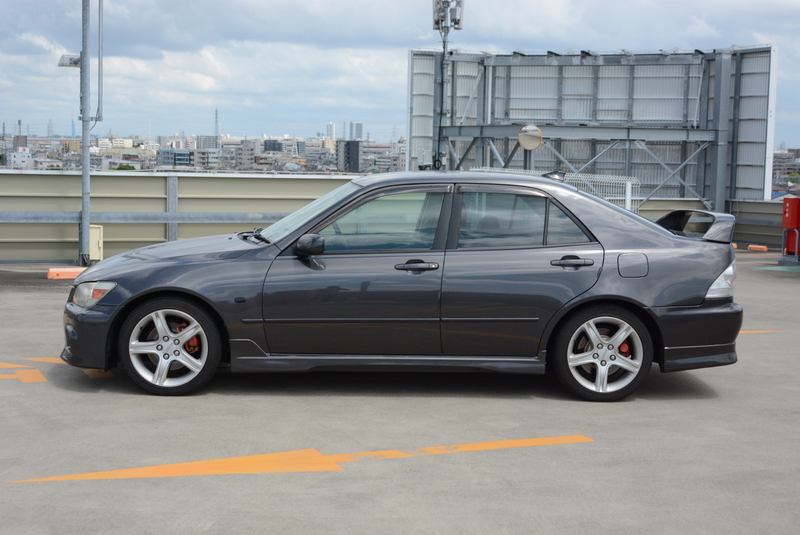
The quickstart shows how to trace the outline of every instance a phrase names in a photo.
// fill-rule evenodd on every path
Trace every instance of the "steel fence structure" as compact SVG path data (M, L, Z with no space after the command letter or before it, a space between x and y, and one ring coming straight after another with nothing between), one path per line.
M599 54L591 51L532 54L470 54L452 50L445 59L440 51L410 50L409 59L408 169L494 167L637 177L641 181L642 201L652 198L696 198L709 208L729 211L728 200L768 200L771 192L771 151L774 128L774 100L776 79L772 46L764 46L685 52L629 53ZM536 151L521 150L516 140L520 127L535 123L543 132L544 142Z

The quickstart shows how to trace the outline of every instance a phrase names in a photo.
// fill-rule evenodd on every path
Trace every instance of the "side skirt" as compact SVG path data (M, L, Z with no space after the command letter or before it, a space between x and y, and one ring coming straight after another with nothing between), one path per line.
M388 371L400 369L410 371L435 371L484 370L508 373L533 374L545 374L545 359L543 353L534 358L507 357L452 357L430 356L320 355L289 355L243 356L233 358L231 363L232 371L236 373L257 372L294 372L316 370L340 370L344 369Z

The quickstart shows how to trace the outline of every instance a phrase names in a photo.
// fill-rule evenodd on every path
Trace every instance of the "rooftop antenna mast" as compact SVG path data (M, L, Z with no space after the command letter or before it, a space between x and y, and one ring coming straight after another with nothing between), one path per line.
M441 169L445 153L442 149L442 129L444 125L446 112L445 99L446 93L445 89L447 69L448 37L451 28L455 30L461 30L464 0L433 0L433 28L439 31L442 41L443 52L441 56L439 81L440 85L440 93L438 101L438 120L433 121L436 132L436 142L432 162L434 169Z

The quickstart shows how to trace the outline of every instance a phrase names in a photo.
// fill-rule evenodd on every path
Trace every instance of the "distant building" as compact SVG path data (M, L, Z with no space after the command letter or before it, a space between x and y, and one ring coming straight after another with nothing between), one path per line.
M133 148L133 140L125 138L114 138L111 145L115 148Z
M8 166L15 169L24 169L28 168L30 160L30 152L26 145L25 147L16 147L15 151L8 154L9 159ZM26 137L24 136L14 136L15 140L19 137Z
M190 165L195 167L206 168L214 168L218 166L219 162L219 149L207 149L203 150L195 149L189 151L190 155Z
M27 149L28 145L27 135L14 135L13 138L13 149L23 148Z
M190 151L186 149L159 149L156 154L156 158L157 166L190 166L191 162Z
M357 173L361 171L360 165L361 161L361 141L349 140L347 141L338 141L336 147L336 153L337 169L341 171L348 172Z
M69 141L65 141L61 144L62 152L67 153L81 153L81 141Z
M350 135L349 140L364 140L363 131L363 127L364 127L363 123L350 122Z
M336 140L337 129L335 123L329 122L326 126L326 133L325 137L330 140Z
M218 149L220 148L219 139L217 136L199 135L195 137L195 148L199 150Z
M268 139L263 141L263 152L285 152L286 150L285 143L279 140L272 139Z
M252 140L243 140L239 146L235 150L235 166L238 168L252 167L255 163L256 149L254 143L250 142Z

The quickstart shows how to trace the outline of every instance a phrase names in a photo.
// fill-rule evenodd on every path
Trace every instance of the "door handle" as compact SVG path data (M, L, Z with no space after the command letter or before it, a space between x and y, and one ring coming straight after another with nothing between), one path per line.
M551 260L550 264L554 266L571 267L591 266L595 262L591 259L586 259L575 256L568 255L570 256L565 256L558 260Z
M403 264L397 264L393 267L397 270L414 271L420 271L435 270L439 268L439 264L434 262L424 262L420 260L411 260Z

